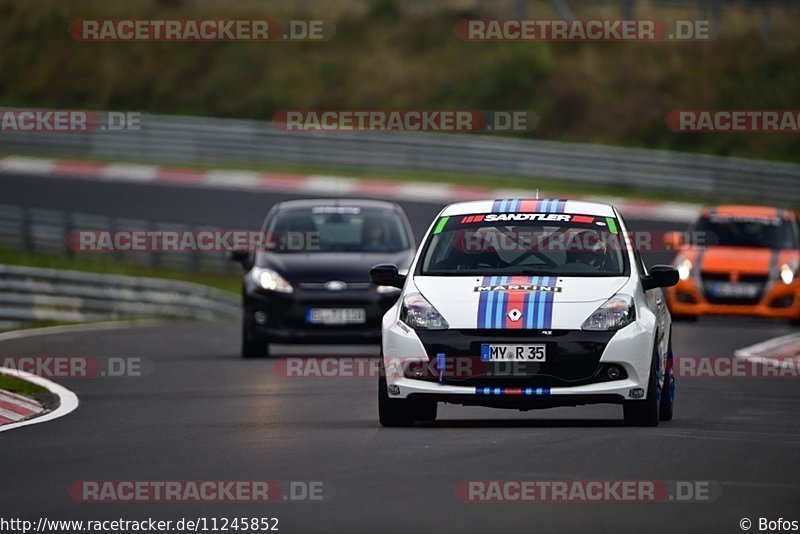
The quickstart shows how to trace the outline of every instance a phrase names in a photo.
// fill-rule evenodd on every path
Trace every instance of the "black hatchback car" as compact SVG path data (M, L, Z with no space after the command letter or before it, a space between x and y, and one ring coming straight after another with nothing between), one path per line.
M407 217L400 206L392 202L357 199L316 199L287 201L276 204L268 213L262 227L265 242L256 253L236 252L231 257L241 263L247 272L243 280L243 297L242 356L246 358L269 355L269 343L295 343L306 344L329 343L380 343L381 318L398 297L400 290L389 286L376 286L370 282L369 271L376 264L391 263L407 269L414 257L414 241Z

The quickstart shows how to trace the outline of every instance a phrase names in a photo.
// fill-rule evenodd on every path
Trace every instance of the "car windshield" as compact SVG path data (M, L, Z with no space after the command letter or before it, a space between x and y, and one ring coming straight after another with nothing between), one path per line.
M461 275L506 276L522 275L547 276L621 276L628 274L627 256L616 219L596 216L557 214L505 214L501 217L517 218L521 220L500 220L495 214L481 215L442 217L438 220L424 250L420 271L421 275Z
M700 218L695 228L694 234L708 246L720 246L783 249L792 249L798 247L798 239L796 227L791 221L780 218L712 215Z
M266 229L266 249L276 253L353 252L369 253L396 252L408 249L410 245L405 223L399 214L392 210L346 206L298 208L278 212L268 223Z

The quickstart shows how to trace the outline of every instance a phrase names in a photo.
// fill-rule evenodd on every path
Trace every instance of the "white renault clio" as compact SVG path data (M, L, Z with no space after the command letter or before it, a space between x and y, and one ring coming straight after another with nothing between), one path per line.
M626 424L650 427L673 417L674 380L671 344L671 320L662 289L678 282L678 271L668 266L655 266L648 271L633 246L623 216L611 205L581 201L549 199L506 199L457 203L444 208L432 223L407 274L401 274L395 265L377 265L370 270L373 283L403 288L397 303L383 316L381 373L379 379L379 418L382 426L403 426L436 419L438 402L520 409L603 403L622 403Z

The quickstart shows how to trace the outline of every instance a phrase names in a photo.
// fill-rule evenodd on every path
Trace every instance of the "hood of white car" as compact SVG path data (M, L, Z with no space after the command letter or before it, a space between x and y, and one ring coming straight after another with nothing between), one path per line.
M629 277L543 277L521 276L506 277L454 276L418 276L412 280L419 291L439 312L452 328L467 329L579 329L583 323L601 304L614 295L628 283Z

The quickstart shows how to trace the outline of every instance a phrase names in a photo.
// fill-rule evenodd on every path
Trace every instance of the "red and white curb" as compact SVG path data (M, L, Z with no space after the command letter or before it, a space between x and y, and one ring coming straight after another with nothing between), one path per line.
M764 359L782 359L789 358L800 361L800 333L793 333L768 340L751 346L735 351L734 356L752 361L760 361Z
M79 406L79 399L75 393L63 386L42 377L14 369L0 367L0 374L12 376L23 379L47 389L51 393L59 397L59 404L56 409L32 418L5 424L0 423L0 432L53 420L69 414ZM111 321L81 325L67 325L17 330L0 333L0 342L31 337L36 337L81 331L100 331L152 326L162 324L162 321L151 319L143 320Z
M37 412L19 417L20 413L19 409L12 410L6 409L6 416L0 410L0 432L31 425L41 423L62 417L74 411L78 406L78 398L73 392L58 384L38 376L12 369L0 367L0 374L17 377L43 387L59 398L59 404L55 410L45 411L42 406L27 398L26 409L30 410L34 405L39 407ZM0 408L3 400L7 398L16 397L21 397L4 391L0 395ZM14 419L4 423L3 418L13 419L7 416L14 412Z
M42 405L32 399L5 391L0 390L0 432L50 421L67 415L76 409L79 404L78 396L70 390L45 378L15 369L0 367L0 375L12 376L30 382L47 390L59 398L59 404L54 410L46 411ZM69 326L58 327L40 328L5 332L0 334L0 341L64 332L73 329ZM77 327L86 327L86 325L73 325Z
M14 423L20 421L33 417L45 411L45 407L33 399L20 395L6 391L0 390L0 426L10 423Z
M0 157L0 173L21 174L101 181L235 190L292 192L304 195L360 196L421 202L444 203L471 200L501 198L533 198L538 194L535 189L509 189L414 181L395 182L388 180L343 177L330 175L308 175L292 173L261 172L230 169L199 170L190 168L126 163L109 163L16 156ZM615 197L588 195L584 196L566 195L570 198L578 198L614 204L629 217L635 218L687 223L695 220L701 205L687 203L654 201ZM552 193L539 192L540 197L565 197Z

